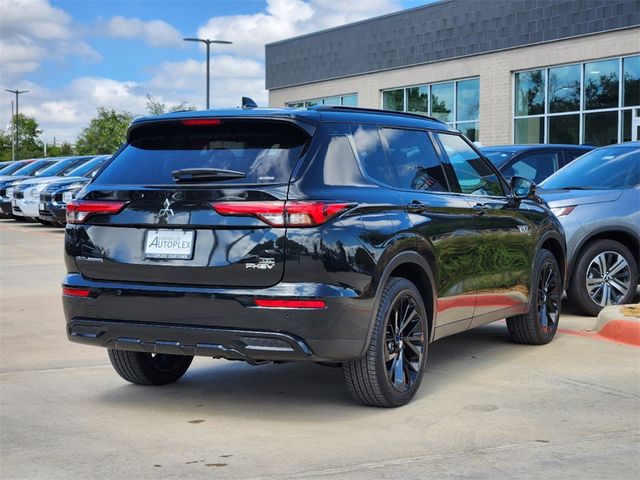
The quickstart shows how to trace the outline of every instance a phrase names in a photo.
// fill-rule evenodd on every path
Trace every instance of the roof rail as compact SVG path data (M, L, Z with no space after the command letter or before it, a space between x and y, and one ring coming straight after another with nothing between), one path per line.
M433 121L447 125L445 122L436 118L415 113L390 110L379 109L348 106L326 105L313 105L315 106L307 107L307 109L319 111L335 111L356 112L376 114L383 114L387 115L390 114Z

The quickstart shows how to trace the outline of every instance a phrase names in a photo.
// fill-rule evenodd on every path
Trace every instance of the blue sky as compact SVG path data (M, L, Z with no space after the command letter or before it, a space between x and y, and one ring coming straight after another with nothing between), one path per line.
M274 41L428 3L433 0L368 0L364 2L342 2L334 0L173 0L1 0L0 5L0 88L26 89L30 92L20 97L21 112L35 116L41 125L44 140L73 140L100 106L130 111L135 115L144 114L147 94L169 105L184 101L204 107L204 50L196 44L183 42L184 36L200 36L233 40L233 45L212 49L212 106L236 106L242 95L250 95L261 105L268 104L268 95L264 88L264 44ZM0 105L0 127L4 128L10 119L11 94L6 93Z

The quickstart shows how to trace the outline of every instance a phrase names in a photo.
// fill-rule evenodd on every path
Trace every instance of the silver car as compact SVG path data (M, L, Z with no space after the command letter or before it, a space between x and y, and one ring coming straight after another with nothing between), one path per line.
M640 142L630 142L600 148L587 153L558 171L540 184L539 193L547 202L564 227L566 235L569 272L568 296L585 314L596 315L606 305L630 303L635 296L638 284L638 268L640 253Z

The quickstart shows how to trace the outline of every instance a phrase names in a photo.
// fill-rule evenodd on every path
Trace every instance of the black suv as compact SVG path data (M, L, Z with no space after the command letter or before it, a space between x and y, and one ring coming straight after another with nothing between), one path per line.
M528 180L515 177L509 186L495 168L459 133L439 121L415 115L344 107L317 107L309 109L258 109L176 113L133 121L126 144L68 207L65 245L67 274L63 282L63 301L69 340L106 347L113 366L124 379L137 384L166 384L180 379L196 355L257 363L305 360L341 364L350 393L365 404L390 407L406 404L420 387L429 342L505 317L514 341L539 345L551 341L557 329L565 271L565 242L561 226Z

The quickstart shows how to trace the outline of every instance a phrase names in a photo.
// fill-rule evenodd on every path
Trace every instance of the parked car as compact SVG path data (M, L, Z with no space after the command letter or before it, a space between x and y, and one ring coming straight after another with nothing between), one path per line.
M503 175L508 179L514 176L519 176L532 180L538 184L555 172L578 157L592 150L595 147L584 145L546 144L533 144L529 145L509 145L486 147L479 148L481 152L496 165Z
M34 161L33 159L24 159L26 160L21 160L9 162L5 162L0 165L0 179L6 176L10 176L16 171L28 164Z
M13 218L19 221L24 221L23 217L13 217L11 204L13 197L13 191L16 184L25 179L30 177L34 177L40 174L50 166L61 159L59 158L47 158L33 161L17 170L11 176L5 176L0 178L0 217L5 218Z
M95 157L96 156L75 156L61 159L49 167L38 174L36 178L23 180L17 183L13 187L13 198L11 202L12 212L13 216L23 218L30 221L39 221L39 215L38 213L40 192L50 183L56 181L61 177L66 177L71 171Z
M467 139L444 123L418 115L355 108L322 106L309 109L261 109L185 112L134 120L125 146L67 207L65 258L68 272L63 281L63 302L69 340L107 348L112 365L120 376L134 384L166 384L180 379L195 355L258 362L309 361L341 363L349 390L355 398L368 405L391 407L406 404L416 393L424 371L430 341L507 317L507 328L514 341L540 345L552 340L558 325L565 264L563 229L546 204L534 195L531 181L514 177L510 185Z
M561 221L566 233L569 266L568 297L587 315L596 315L605 306L632 302L637 292L640 249L640 142L631 142L599 148L592 151L554 174L541 184L540 193Z
M102 155L96 157L77 168L69 172L68 176L64 177L46 185L40 194L39 207L39 219L42 223L63 226L66 224L66 206L76 195L95 175L111 156L109 155Z

